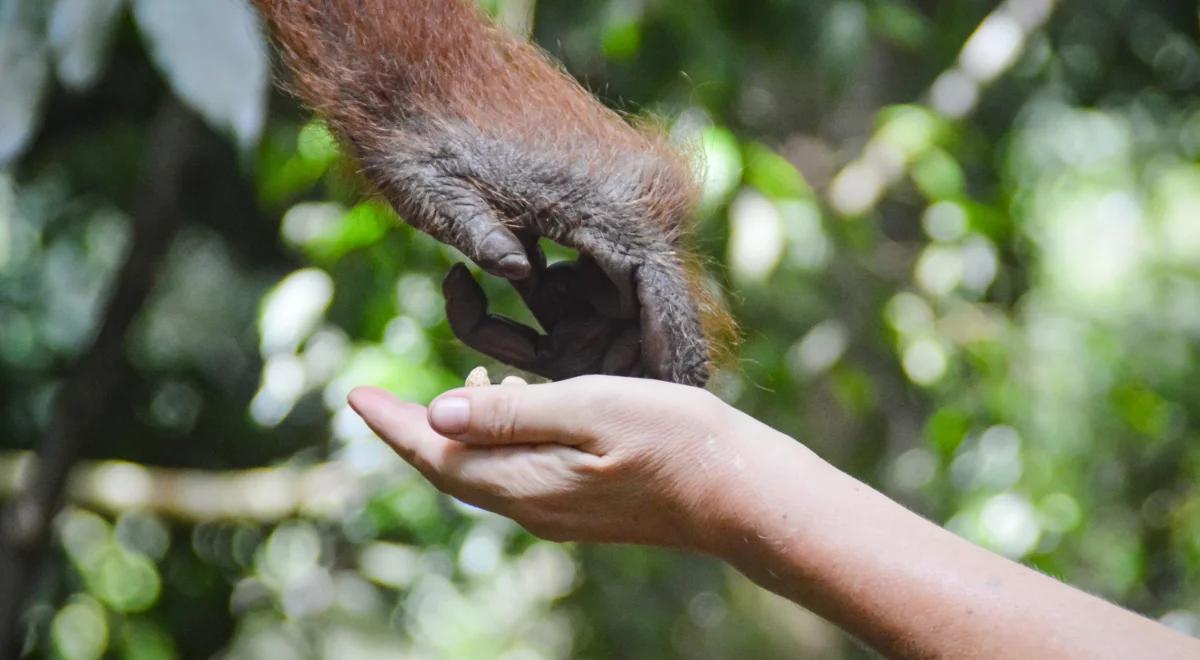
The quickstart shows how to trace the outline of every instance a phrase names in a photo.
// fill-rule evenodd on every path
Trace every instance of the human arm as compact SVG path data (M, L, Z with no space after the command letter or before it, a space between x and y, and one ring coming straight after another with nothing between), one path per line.
M648 381L591 377L550 385L490 387L447 393L429 409L399 402L379 390L357 390L350 403L386 441L445 493L512 518L540 536L553 540L636 543L692 550L722 558L764 586L822 615L886 655L899 658L1200 658L1199 642L975 546L935 526L828 464L798 443L730 407L704 391Z

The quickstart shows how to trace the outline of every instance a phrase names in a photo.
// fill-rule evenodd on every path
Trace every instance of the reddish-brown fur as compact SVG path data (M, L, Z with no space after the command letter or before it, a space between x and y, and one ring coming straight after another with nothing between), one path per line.
M712 355L697 332L727 332L731 328L723 311L694 279L700 272L680 246L681 235L697 201L697 182L688 164L656 130L638 130L601 104L535 47L492 24L475 4L466 0L252 0L273 28L283 58L293 73L292 89L355 151L368 177L413 224L461 248L466 239L446 208L461 199L457 190L430 197L420 169L428 160L453 161L454 175L473 184L506 225L517 227L522 216L543 235L590 253L612 254L610 261L646 262L664 274L655 291L690 290L694 311L676 304L654 318L674 330L676 347L674 359L686 362L688 351ZM446 145L468 144L465 157ZM423 153L423 157L398 159L397 152ZM577 225L596 222L585 234Z
M598 168L617 162L622 151L652 152L675 168L676 187L668 203L692 209L697 191L688 164L654 131L636 131L617 114L596 101L584 88L554 65L540 50L491 23L474 4L451 0L253 0L270 23L293 76L294 91L342 137L357 145L379 132L381 119L407 120L423 118L460 119L507 139L528 139L553 149L574 151L578 161Z

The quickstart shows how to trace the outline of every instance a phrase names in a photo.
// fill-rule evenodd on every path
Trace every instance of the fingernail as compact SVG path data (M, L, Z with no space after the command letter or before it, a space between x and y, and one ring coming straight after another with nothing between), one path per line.
M498 265L503 275L511 279L523 279L528 276L531 268L529 261L524 255L516 254L510 254L500 259Z
M444 397L434 401L431 405L429 411L429 418L431 426L440 433L448 435L456 435L464 433L468 430L470 417L470 403L466 398L458 397Z

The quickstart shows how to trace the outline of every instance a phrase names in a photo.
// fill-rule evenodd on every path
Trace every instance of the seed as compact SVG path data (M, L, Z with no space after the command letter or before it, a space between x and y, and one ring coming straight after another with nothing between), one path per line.
M479 366L470 372L465 381L465 386L469 388L491 386L491 381L487 369L483 366Z

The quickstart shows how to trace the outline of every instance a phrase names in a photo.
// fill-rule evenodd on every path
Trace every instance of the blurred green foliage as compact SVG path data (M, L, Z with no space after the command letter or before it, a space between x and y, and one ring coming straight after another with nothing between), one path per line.
M1200 633L1200 174L1200 49L1196 3L1172 0L994 4L975 0L652 0L490 0L488 10L532 20L535 38L614 108L659 116L704 160L705 198L695 234L746 333L738 363L713 385L730 402L803 441L837 465L970 539L1191 633ZM135 381L96 425L84 458L122 460L75 489L105 495L71 505L56 522L49 571L24 619L29 654L64 658L303 657L589 658L864 657L838 632L705 559L640 549L558 546L535 540L509 522L442 498L373 439L342 403L351 386L374 383L421 402L454 385L481 359L454 342L441 311L439 278L461 256L399 224L385 205L363 200L355 175L324 128L268 87L269 52L242 0L0 0L0 449L0 489L21 484L21 450L38 448L67 368L88 347L130 243L155 144L151 121L175 97L212 126L186 188L188 216L125 349ZM527 319L509 290L487 282L501 309ZM238 489L203 475L249 469ZM182 505L155 508L169 493Z

